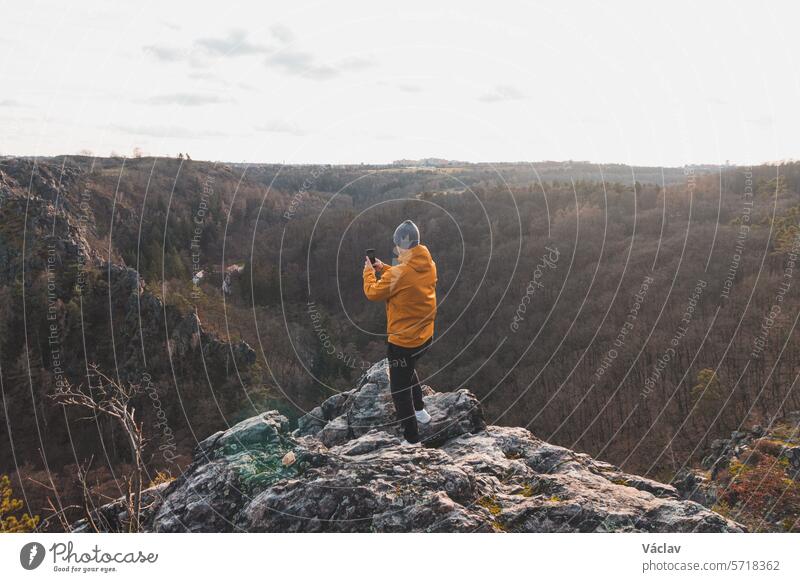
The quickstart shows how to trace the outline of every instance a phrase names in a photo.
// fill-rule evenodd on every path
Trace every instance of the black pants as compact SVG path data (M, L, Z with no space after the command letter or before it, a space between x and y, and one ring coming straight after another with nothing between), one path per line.
M416 362L427 351L433 339L429 339L422 345L412 348L401 347L387 342L387 356L389 363L389 369L391 392L398 419L403 427L405 439L411 443L419 442L419 434L415 411L421 411L424 407L422 393L417 373L415 368Z

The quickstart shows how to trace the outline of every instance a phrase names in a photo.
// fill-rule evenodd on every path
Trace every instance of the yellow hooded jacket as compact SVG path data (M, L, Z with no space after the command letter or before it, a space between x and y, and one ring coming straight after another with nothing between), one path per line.
M401 251L398 265L390 266L383 264L381 279L377 280L373 268L366 266L363 272L363 286L366 297L372 301L386 300L388 342L397 346L413 348L419 346L432 337L434 330L434 321L437 308L435 287L438 279L436 266L427 247L419 244L410 249Z

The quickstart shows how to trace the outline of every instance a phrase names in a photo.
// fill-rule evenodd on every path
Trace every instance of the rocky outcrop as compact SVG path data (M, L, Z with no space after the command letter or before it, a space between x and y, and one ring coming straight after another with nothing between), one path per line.
M422 429L424 446L401 445L389 391L386 359L374 365L350 391L334 395L300 419L298 428L291 432L287 419L273 410L248 419L197 444L193 461L182 476L165 486L146 492L150 502L142 523L147 531L382 532L593 532L616 531L678 532L743 532L743 527L691 501L680 500L674 487L623 472L613 466L568 449L543 442L523 428L486 426L477 398L467 390L440 393L425 387L424 400L433 421ZM125 522L124 506L120 503L102 508L108 524Z
M242 371L256 362L256 352L248 343L242 340L230 343L219 339L217 335L205 330L195 311L184 312L166 303L146 288L144 279L135 269L106 262L101 267L106 274L111 285L111 294L123 308L123 324L121 330L122 365L119 370L121 377L136 383L147 368L144 363L146 355L151 368L169 368L169 357L185 362L194 357L202 361L212 374L219 375L221 380L233 374L234 365Z
M334 395L299 419L297 436L315 435L327 447L340 445L377 429L398 436L402 433L396 425L394 408L389 389L388 367L382 363L371 367L359 381L355 389ZM486 427L479 402L473 394L463 388L455 392L437 393L427 386L423 386L423 395L426 407L432 418L429 424L420 426L420 436L428 446L437 446L456 436L478 432Z
M713 507L724 498L724 493L729 490L734 473L740 472L743 467L752 468L766 458L770 464L784 473L786 478L795 481L800 480L800 412L794 411L774 420L766 428L760 425L744 429L732 431L729 438L714 439L704 454L699 468L683 468L672 481L682 499L695 501L707 507Z
M70 168L57 173L48 164L38 165L28 160L14 159L4 163L0 173L0 285L9 285L25 272L32 273L43 272L55 268L76 270L99 265L99 255L92 249L79 225L80 213L74 212L68 198L65 193L76 180L76 172ZM28 250L23 258L24 242Z

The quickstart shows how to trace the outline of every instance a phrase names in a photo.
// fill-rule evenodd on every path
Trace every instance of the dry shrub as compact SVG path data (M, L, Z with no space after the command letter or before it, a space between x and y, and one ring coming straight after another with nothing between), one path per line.
M735 508L736 518L748 524L755 524L755 529L772 529L771 524L780 522L793 528L800 515L800 485L786 476L784 464L778 461L774 457L764 456L757 465L740 470L726 489L721 498L728 506Z
M773 439L765 438L761 438L753 442L753 449L762 453L776 457L780 456L784 448L784 443Z

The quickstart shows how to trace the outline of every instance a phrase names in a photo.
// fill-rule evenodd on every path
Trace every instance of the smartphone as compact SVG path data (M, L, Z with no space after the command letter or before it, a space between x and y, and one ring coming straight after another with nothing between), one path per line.
M374 265L376 259L375 254L375 249L371 248L367 249L365 255L369 258L370 262Z

